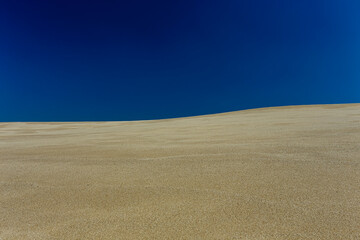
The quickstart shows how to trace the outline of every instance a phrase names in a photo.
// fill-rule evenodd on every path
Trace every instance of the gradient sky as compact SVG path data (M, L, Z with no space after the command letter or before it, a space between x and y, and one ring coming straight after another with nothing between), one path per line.
M153 119L197 115L260 107L301 104L349 103L360 101L360 2L347 0L243 0L215 1L211 0L151 1L67 1L1 1L0 12L0 121L73 121Z

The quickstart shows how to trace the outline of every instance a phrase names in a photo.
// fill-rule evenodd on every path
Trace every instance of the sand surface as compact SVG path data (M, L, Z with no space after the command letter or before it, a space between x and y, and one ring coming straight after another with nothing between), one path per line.
M163 120L124 122L38 123L0 123L0 239L68 239L292 239L360 239L360 104L282 107L258 109L195 117Z

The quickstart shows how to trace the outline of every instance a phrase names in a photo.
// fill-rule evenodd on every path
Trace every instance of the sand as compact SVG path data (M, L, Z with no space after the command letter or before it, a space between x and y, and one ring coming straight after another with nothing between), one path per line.
M186 118L146 121L119 122L21 123L0 123L0 239L189 239L360 239L360 104L320 105L266 108Z

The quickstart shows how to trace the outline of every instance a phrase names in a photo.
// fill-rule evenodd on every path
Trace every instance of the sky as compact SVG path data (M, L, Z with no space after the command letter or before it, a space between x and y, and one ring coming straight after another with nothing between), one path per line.
M360 2L356 0L217 0L189 0L173 1L169 0L93 1L64 0L40 1L12 1L0 0L0 121L108 121L158 119L208 114L261 107L306 104L360 103Z

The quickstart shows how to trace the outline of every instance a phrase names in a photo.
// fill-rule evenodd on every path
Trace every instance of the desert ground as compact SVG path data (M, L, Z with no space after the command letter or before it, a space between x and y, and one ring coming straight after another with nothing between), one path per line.
M161 120L120 122L0 123L0 240L53 239L283 239L360 239L360 104L344 104L340 105L320 105L265 108L193 117Z

